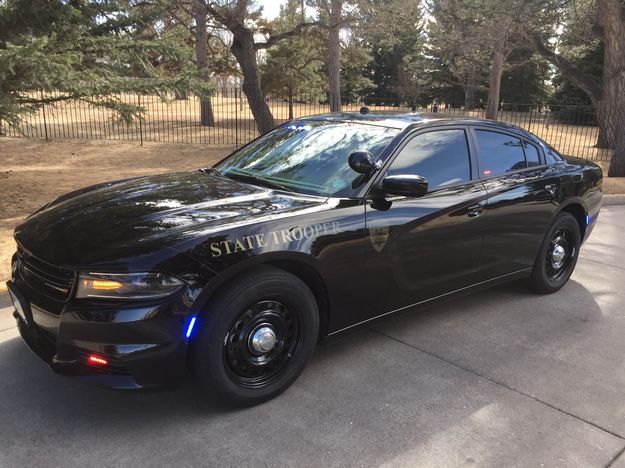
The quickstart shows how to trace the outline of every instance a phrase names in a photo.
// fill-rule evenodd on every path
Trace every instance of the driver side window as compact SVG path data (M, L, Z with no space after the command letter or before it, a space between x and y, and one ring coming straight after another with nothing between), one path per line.
M422 133L412 138L396 157L386 175L397 175L402 174L419 175L425 177L428 182L428 191L447 186L470 181L470 165L468 145L465 131L461 129L447 129Z

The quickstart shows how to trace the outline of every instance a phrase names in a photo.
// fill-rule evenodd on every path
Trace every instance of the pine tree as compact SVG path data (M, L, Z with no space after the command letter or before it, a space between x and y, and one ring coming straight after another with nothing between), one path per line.
M501 79L505 72L525 65L533 60L530 53L530 58L518 61L514 60L520 52L528 50L528 45L524 35L525 25L530 24L537 30L554 24L554 16L541 0L508 0L504 2L497 0L430 0L429 5L430 12L435 21L430 32L431 41L438 56L446 58L452 70L456 69L459 81L468 88L478 86L484 75L488 76L487 82L488 96L486 111L486 118L496 119L501 99Z
M547 99L549 90L547 86L550 76L550 69L549 64L545 61L535 57L532 50L527 48L520 48L511 53L509 58L510 62L524 64L521 66L515 67L506 71L502 74L500 100L505 103L516 104L521 105L513 109L506 105L506 110L527 111L529 108L528 104L533 104L540 105L545 103Z
M287 98L289 105L289 119L293 119L293 102L296 97L301 100L310 101L318 100L324 93L325 78L322 73L323 61L321 53L322 44L318 35L309 30L287 40L280 42L268 50L266 60L261 68L263 88L264 93L271 92ZM307 20L301 10L302 4L297 0L288 0L286 4L281 7L279 16L273 23L274 30L277 34L292 30L299 24Z
M94 106L112 109L119 119L128 123L141 114L143 108L123 101L114 94L126 92L165 94L170 91L196 89L201 95L210 93L210 88L197 79L197 71L192 68L180 70L175 74L166 74L167 63L191 63L191 52L185 43L187 32L177 28L161 35L153 26L153 20L165 6L158 3L149 4L118 0L99 1L95 0L22 0L0 3L0 119L16 127L27 114L34 112L43 105L70 100L84 101Z
M376 87L371 94L373 97L395 98L395 102L406 101L411 105L417 105L421 95L430 90L431 80L429 61L425 53L425 37L423 29L424 21L422 16L420 0L389 0L381 3L373 2L362 5L363 15L363 33L372 51L372 59L367 68L369 75Z

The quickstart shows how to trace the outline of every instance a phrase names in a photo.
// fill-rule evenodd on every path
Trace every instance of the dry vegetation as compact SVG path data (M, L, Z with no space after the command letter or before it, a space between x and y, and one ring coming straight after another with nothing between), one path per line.
M10 259L15 249L12 233L15 226L28 215L47 202L66 192L85 186L104 181L140 175L210 166L232 151L232 147L208 147L204 145L150 144L141 147L136 144L98 141L82 142L45 142L34 140L10 138L0 138L0 289L9 276Z

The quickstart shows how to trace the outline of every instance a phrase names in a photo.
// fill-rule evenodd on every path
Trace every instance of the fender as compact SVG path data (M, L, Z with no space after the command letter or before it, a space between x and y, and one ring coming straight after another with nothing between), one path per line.
M296 251L275 251L253 256L241 261L218 273L203 287L192 306L196 310L201 314L204 308L214 294L236 277L261 265L276 266L300 278L311 290L316 299L320 316L320 336L327 334L327 325L329 321L329 300L326 286L319 271L316 259L311 255Z

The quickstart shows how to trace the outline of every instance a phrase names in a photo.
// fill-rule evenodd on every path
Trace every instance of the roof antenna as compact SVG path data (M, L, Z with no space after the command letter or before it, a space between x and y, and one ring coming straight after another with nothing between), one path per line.
M369 113L369 108L366 106L362 106L360 109L360 114L362 114L364 115Z

